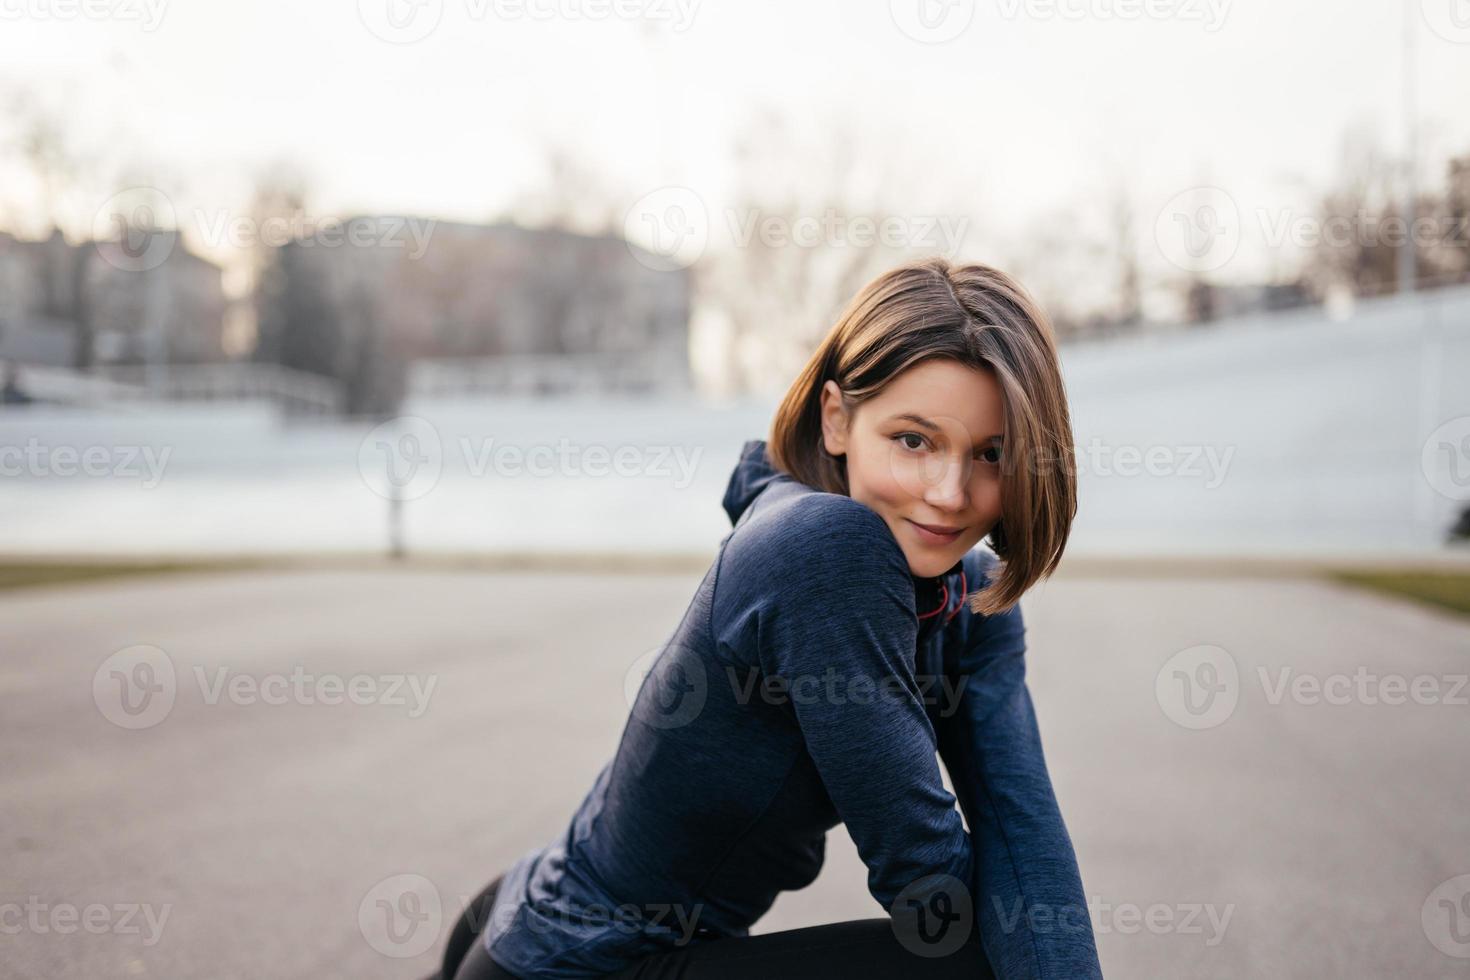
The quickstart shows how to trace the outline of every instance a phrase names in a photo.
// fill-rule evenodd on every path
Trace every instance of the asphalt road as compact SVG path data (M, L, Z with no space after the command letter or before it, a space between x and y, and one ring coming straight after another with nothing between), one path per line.
M699 575L653 575L302 571L123 581L0 595L0 975L7 977L418 978L432 969L448 923L466 899L520 853L556 835L615 744L625 718L628 672L675 627ZM1056 789L1076 845L1106 975L1119 978L1470 977L1470 860L1470 688L1455 686L1470 669L1470 620L1307 579L1108 577L1054 579L1026 596L1031 684ZM818 883L782 897L756 932L879 914L850 841L836 830ZM405 914L395 931L384 908Z

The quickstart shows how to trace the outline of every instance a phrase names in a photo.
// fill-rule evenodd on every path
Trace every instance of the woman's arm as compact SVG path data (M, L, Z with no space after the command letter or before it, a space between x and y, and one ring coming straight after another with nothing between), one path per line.
M927 894L929 875L949 875L967 884L971 877L972 846L951 793L945 788L936 755L936 738L914 676L913 658L918 627L908 563L883 519L868 507L839 494L807 494L767 513L737 534L724 551L713 598L712 620L724 657L758 664L767 679L785 685L804 744L830 798L868 868L868 887L875 900L889 913L899 893Z
M966 818L975 848L975 907L981 938L994 972L1000 980L1043 977L1047 980L1083 980L1102 977L1094 937L1072 844L1061 815L1045 763L1036 719L1025 677L1025 628L1019 603L1003 614L974 620L968 646L959 656L958 669L963 686L956 708L938 721L939 749Z

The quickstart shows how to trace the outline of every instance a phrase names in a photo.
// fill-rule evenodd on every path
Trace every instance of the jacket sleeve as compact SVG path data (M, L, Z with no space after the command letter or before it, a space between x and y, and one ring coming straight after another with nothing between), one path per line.
M937 758L936 735L924 709L913 666L917 629L912 579L904 555L884 520L869 507L839 494L809 494L768 515L727 546L717 582L713 621L718 624L746 623L739 641L727 635L720 644L751 643L764 677L784 688L805 746L829 796L868 869L868 891L889 914L901 892L905 902L924 894L933 875L950 875L967 888L972 868L971 845L953 796L944 785Z
M971 624L972 634L958 662L962 690L955 709L938 720L939 747L975 844L975 912L983 947L998 979L1086 980L1102 976L1088 909L1071 840L1063 822L1046 766L1033 705L1025 679L1025 628L1019 604L993 617L976 617Z

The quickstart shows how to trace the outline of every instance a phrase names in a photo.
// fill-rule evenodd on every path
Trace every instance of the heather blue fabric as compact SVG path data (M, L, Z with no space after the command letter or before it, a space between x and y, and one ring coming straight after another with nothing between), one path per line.
M482 937L493 960L524 979L597 977L684 942L745 935L781 892L809 885L823 864L826 831L843 822L867 867L869 892L886 913L904 887L931 874L950 874L969 885L981 943L997 977L1072 980L1102 976L1073 847L1056 804L1024 675L1024 628L1019 604L998 617L977 617L961 604L961 572L971 592L984 584L994 556L975 549L935 579L914 577L892 532L876 512L844 495L819 492L772 468L762 439L746 442L722 502L734 526L638 690L616 751L559 837L523 855L507 870ZM886 696L872 696L864 678L885 685ZM938 760L943 760L956 794L943 785Z

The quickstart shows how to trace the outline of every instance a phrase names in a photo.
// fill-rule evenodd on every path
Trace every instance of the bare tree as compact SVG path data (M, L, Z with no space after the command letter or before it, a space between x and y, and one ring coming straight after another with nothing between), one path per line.
M890 161L863 154L858 145L856 124L841 119L803 137L778 110L761 108L741 131L733 149L739 181L730 211L711 215L710 244L706 258L694 269L701 301L721 308L730 325L726 362L736 390L771 388L772 379L788 376L810 353L849 299L874 275L914 255L915 250L891 247L880 238L871 245L852 241L852 221L859 217L878 226L894 215L878 198L878 189L895 184ZM799 241L794 234L803 222L808 227L830 223L840 233L833 240ZM802 173L815 175L805 186L793 178L793 160L803 161Z
M1136 327L1142 320L1141 279L1135 229L1135 207L1124 180L1118 177L1114 182L1109 209L1111 240L1117 275L1117 303L1113 319L1116 326L1126 328Z
M28 86L11 84L0 100L12 124L13 137L6 149L35 180L37 203L30 211L27 230L45 241L41 274L46 294L41 313L73 324L73 366L84 371L92 366L99 308L93 297L97 277L104 272L93 244L100 232L134 237L177 233L155 221L153 214L105 213L98 208L106 202L120 204L121 189L138 190L161 183L161 166L151 162L126 162L121 148L130 142L114 133L101 137L91 132L92 145L84 145L67 112L77 97L73 86L43 92ZM125 64L115 59L109 63L114 72L125 71ZM112 226L100 227L105 220L113 220Z
M621 235L625 210L632 203L593 162L569 144L555 138L543 137L540 142L542 148L544 183L522 195L510 214L513 221L531 227L556 228L597 235Z
M97 169L97 159L80 150L60 111L49 107L35 91L21 87L9 93L5 107L17 133L12 149L35 178L40 199L34 227L47 242L42 259L43 306L41 313L73 323L72 365L81 371L92 367L94 327L87 286L93 249L72 247L66 240L68 230L76 241L90 239L90 228L84 228L76 215L69 212L68 203L89 184Z
M1433 286L1455 284L1470 281L1470 152L1448 160L1445 168L1443 193L1433 202L1433 210L1426 213L1432 216L1435 231L1432 243L1424 250L1423 259L1428 265L1425 285Z
M1398 290L1398 253L1403 248L1415 249L1418 288L1427 288L1463 282L1470 277L1470 153L1448 160L1441 186L1424 187L1415 195L1415 226L1407 227L1403 207L1393 193L1393 160L1374 139L1359 129L1346 137L1342 169L1335 185L1324 194L1318 212L1324 234L1308 256L1305 272L1318 296L1335 287L1346 287L1357 296L1372 296Z
M1397 246L1385 240L1386 221L1402 214L1395 197L1395 164L1392 154L1383 149L1374 133L1360 126L1345 135L1338 179L1319 202L1318 215L1324 233L1307 256L1307 272L1319 296L1337 285L1347 285L1355 295L1369 296L1393 292L1398 287Z

